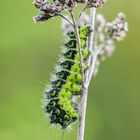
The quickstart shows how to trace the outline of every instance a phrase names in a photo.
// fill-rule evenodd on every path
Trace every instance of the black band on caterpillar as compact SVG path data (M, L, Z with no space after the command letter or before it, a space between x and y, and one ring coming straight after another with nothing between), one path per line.
M79 84L77 83L81 83L81 74L80 74L76 72L72 72L68 70L64 69L63 70L56 73L57 78L66 80L71 82Z
M66 59L79 60L79 54L78 50L73 49L75 50L71 49L69 50L68 51L64 53L64 56ZM82 51L83 59L87 58L88 54L88 50L84 49L82 49Z
M61 59L59 63L60 67L55 72L55 78L51 78L54 80L51 80L50 84L50 88L45 90L45 102L44 109L47 114L48 114L50 121L51 124L59 124L64 129L72 123L76 121L78 116L78 107L77 103L73 101L74 94L75 95L79 95L81 92L81 82L80 65L78 47L77 49L76 35L74 31L70 31L66 33L69 38L68 42L64 44L65 50L62 54L63 59ZM88 35L92 31L90 27L86 26L81 26L77 29L79 29L79 34L81 42L80 43L82 50L83 59L86 59L88 56L88 52L86 47L86 43ZM86 64L83 64L84 69L86 69Z

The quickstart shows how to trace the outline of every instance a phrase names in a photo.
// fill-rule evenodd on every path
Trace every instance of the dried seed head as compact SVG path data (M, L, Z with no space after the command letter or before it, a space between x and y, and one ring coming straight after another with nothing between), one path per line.
M106 24L103 28L105 27L105 31L108 32L104 34L105 38L102 42L100 39L100 44L98 45L102 48L101 49L98 55L98 59L99 61L101 60L105 60L106 58L111 56L115 50L116 48L114 44L114 40L120 41L123 40L126 35L126 33L128 30L128 24L125 20L125 14L123 13L119 13L114 21L106 23ZM96 28L95 28L97 32L99 37L100 37L101 33L102 35L104 30L100 30L102 31L100 32L99 33L100 29L99 27L102 25L98 24L100 25L98 28L97 24L98 26L97 21L98 21L97 19L95 26L96 24Z
M49 2L45 0L36 0L32 3L36 6L35 7L39 9L39 15L34 17L34 21L36 22L43 21L47 20L51 18L59 15L59 12L60 14L62 10L69 10L75 6L77 5L77 1L75 0L54 0L54 2Z
M88 0L88 7L93 7L98 8L102 6L104 5L102 4L104 4L108 1L106 0Z
M106 32L108 32L109 36L109 38L116 39L118 41L120 41L124 39L126 35L126 33L128 30L128 24L129 23L125 22L125 15L123 13L119 13L117 16L117 18L113 21L106 24Z
M111 40L106 40L106 41L103 45L103 49L101 50L98 56L99 59L104 60L108 57L112 56L112 55L115 50L114 42L110 39Z
M62 5L56 5L56 3L55 2L51 3L50 3L45 0L35 0L33 4L39 9L39 15L34 17L34 21L36 22L43 21L47 20L55 16L57 16L57 13L61 12L62 8L63 9Z
M88 8L95 7L97 8L102 6L107 0L54 0L53 2L49 2L46 0L34 0L33 5L34 3L35 7L39 9L39 15L34 17L35 18L33 18L35 22L40 22L45 21L53 17L58 16L61 12L63 10L70 10L74 7L77 6L77 3L88 3L87 9Z

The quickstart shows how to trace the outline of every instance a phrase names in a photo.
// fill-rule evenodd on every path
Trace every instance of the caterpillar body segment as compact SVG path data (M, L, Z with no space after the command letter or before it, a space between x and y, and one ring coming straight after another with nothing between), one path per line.
M63 69L65 70L63 70L56 73L56 74L59 79L63 79L69 81L69 82L78 83L76 84L81 83L81 74L74 72L72 72L68 70Z
M81 39L86 39L90 32L91 34L92 30L90 26L88 26L82 25L84 26L80 26L78 27L79 33L80 40ZM68 35L70 39L76 39L76 33L74 31L70 31L66 34Z
M72 92L77 92L77 93L81 91L80 89L82 88L78 87L80 86L74 83L70 82L60 79L57 80L52 82L53 89L54 88L60 88L68 90Z
M72 71L80 73L80 62L79 61L67 60L65 61L60 64L62 67L62 68ZM87 66L84 62L83 65L84 70L88 69L87 68Z
M52 77L50 84L49 89L46 89L45 94L44 109L47 114L51 124L54 124L59 125L64 129L68 127L70 125L77 120L78 116L78 104L74 101L73 100L75 95L80 95L81 91L81 81L80 64L80 60L76 38L76 33L73 31L69 31L65 34L67 35L69 40L64 45L64 49L62 53L61 58L59 62L59 66L56 69ZM90 27L85 25L83 26L79 26L78 31L79 29L80 42L83 58L83 66L85 71L87 69L87 65L85 63L86 58L87 58L89 53L86 47L86 43L89 33L92 31Z
M78 50L73 50L72 49L68 50L68 51L64 53L64 57L67 59L77 60L78 62L79 58L79 54ZM88 55L88 50L84 49L82 49L83 60L84 59L86 59Z

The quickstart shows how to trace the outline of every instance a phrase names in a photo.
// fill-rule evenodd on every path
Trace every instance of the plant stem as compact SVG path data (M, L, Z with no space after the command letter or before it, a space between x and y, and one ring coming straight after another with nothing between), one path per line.
M96 62L100 49L98 49L95 45L94 50L92 54L92 58L91 56L92 59L90 65L88 76L88 79L86 84L87 84L88 87L89 85L91 80L94 75L94 71L96 66Z
M88 90L89 82L91 81L88 81L92 79L90 78L89 80L88 75L93 75L90 73L94 71L95 65L97 63L93 63L92 67L92 71L90 69L90 65L92 61L93 55L93 35L94 33L92 32L89 37L89 41L88 46L90 53L90 55L88 59L88 64L89 68L86 73L84 79L85 80L86 78L86 85L84 89L82 91L80 103L80 111L81 113L79 119L78 129L77 140L84 140L85 126L86 113L87 103ZM90 23L92 28L94 29L94 22L95 18L96 8L91 8L91 15L90 13L91 19L91 23Z
M60 13L56 13L56 14L64 19L72 25L72 27L74 27L73 23L66 17Z
M91 72L91 60L92 62L94 55L93 57L94 48L95 48L93 43L94 35L94 30L95 22L96 8L92 7L94 8L91 8L90 15L90 20L91 18L90 25L93 30L93 32L91 32L89 37L88 44L88 50L90 54L88 58L87 63L89 68L86 72L85 75L86 83L87 87L89 85L87 83L91 82L89 80L89 75Z
M88 89L84 89L81 95L80 106L80 114L81 112L79 119L78 125L77 136L77 140L84 140L85 125L86 112L87 102Z
M78 25L76 23L74 15L72 9L70 12L74 27L75 32L76 34L76 38L78 46L78 49L80 61L80 68L82 80L82 91L85 87L85 83L84 76L83 61L82 50L80 44L80 38L78 29Z
M77 23L79 26L79 22L81 17L83 13L86 9L87 7L87 2L86 4L83 8L78 17L78 21Z

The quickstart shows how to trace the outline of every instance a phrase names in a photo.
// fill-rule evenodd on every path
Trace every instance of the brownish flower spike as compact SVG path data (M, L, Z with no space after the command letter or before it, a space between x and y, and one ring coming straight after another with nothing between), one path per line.
M98 8L102 6L106 1L107 3L107 0L88 0L88 6L89 8L92 7Z
M43 21L47 20L53 17L57 16L62 12L60 11L67 9L65 10L69 10L77 5L77 1L75 0L54 0L54 2L51 2L51 3L45 0L35 0L33 4L35 5L35 7L39 9L39 15L34 17L34 21L36 22Z
M54 0L53 2L49 2L46 0L35 0L33 4L35 5L35 7L39 9L39 15L38 15L34 17L34 21L37 22L45 21L53 17L58 16L59 16L62 10L70 10L76 6L77 6L77 3L86 3L87 1L85 0ZM102 6L106 1L107 0L88 0L87 9L88 8L95 7L97 8Z
M34 21L36 22L43 21L47 20L55 16L57 16L57 13L61 12L63 8L62 5L63 4L56 5L56 3L55 2L51 3L46 1L47 0L35 0L33 4L39 9L39 15L34 17Z

